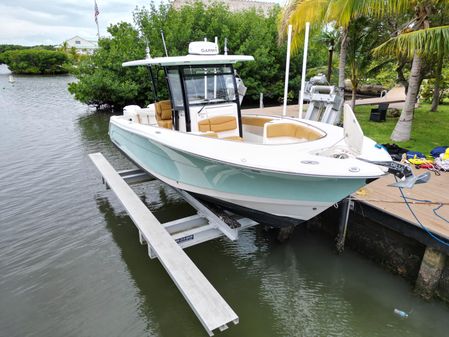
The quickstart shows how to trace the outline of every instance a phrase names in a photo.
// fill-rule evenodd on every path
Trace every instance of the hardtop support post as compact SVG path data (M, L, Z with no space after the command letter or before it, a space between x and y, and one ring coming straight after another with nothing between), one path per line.
M239 136L243 138L242 125L241 109L240 104L239 95L238 91L236 78L234 68L232 64L230 65L231 69L234 86L237 108L238 120Z

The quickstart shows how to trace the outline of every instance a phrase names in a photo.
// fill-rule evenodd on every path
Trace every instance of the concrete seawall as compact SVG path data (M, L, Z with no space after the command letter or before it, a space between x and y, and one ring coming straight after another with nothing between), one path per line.
M402 277L414 286L416 294L426 299L437 298L449 304L449 258L446 258L449 253L449 247L442 244L429 236L424 230L391 215L369 206L361 202L356 201L350 212L345 243L346 247L357 252L380 265L387 270ZM339 209L333 207L311 221L307 225L309 230L319 232L325 235L337 238L339 231Z

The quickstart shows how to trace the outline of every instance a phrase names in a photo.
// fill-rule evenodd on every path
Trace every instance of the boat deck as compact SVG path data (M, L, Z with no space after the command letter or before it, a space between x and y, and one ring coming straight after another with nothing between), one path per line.
M437 235L444 238L449 239L449 223L438 217L433 210L442 204L444 205L436 211L438 214L449 221L449 173L441 172L441 176L432 175L429 183L416 185L411 189L403 189L404 194L408 199L410 205L420 221L428 230ZM357 200L361 201L387 213L406 221L416 226L420 226L407 207L402 197L398 188L387 186L395 182L394 176L387 175L368 185L352 195ZM426 171L424 169L418 170L414 169L415 174L420 174ZM427 200L431 203L421 203L412 199Z
M274 106L272 107L256 108L242 109L242 114L256 114L261 115L278 116L282 116L283 106ZM289 117L298 117L299 109L299 105L295 104L297 105L287 105L287 110L286 115ZM307 111L307 104L305 104L304 107L304 111Z

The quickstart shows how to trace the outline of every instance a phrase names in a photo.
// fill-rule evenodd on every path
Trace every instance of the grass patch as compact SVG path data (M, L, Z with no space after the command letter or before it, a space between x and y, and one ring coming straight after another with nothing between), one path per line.
M440 105L437 112L430 112L430 104L422 104L419 108L415 110L415 116L413 121L411 139L404 142L395 142L400 146L411 150L423 152L425 154L429 154L432 149L437 146L445 146L449 145L449 105ZM370 111L375 106L361 106L355 108L355 113L360 124L366 136L367 136L379 143L393 143L390 136L399 118L387 115L386 122L377 122L369 121Z

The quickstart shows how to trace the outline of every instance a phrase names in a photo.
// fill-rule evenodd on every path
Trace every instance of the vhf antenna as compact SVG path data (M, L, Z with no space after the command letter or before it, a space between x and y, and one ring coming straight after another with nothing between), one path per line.
M149 42L147 38L143 38L145 39L146 48L145 49L146 55L146 59L151 59L150 50Z
M168 57L168 53L166 45L164 33L162 29L160 31L162 39L164 49L166 57Z

